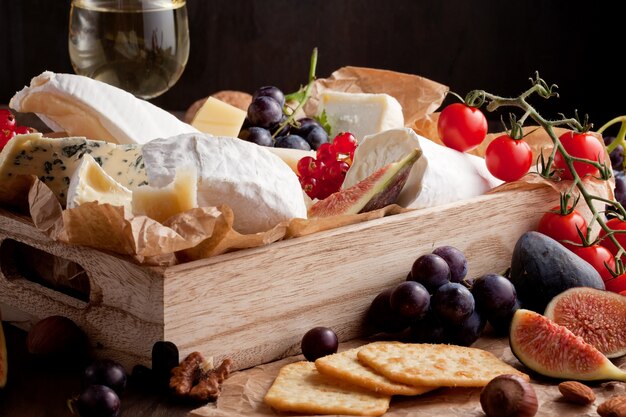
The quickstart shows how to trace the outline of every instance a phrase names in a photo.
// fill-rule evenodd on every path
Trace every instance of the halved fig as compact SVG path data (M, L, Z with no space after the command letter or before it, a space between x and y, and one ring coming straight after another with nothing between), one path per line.
M527 367L542 375L562 379L590 381L591 380L609 380L626 381L626 373L617 367L599 351L566 328L555 323L540 314L524 309L518 309L513 318L510 330L510 347L515 356Z
M570 289L553 298L546 308L544 315L556 323L567 328L576 335L581 337L588 343L592 345L609 358L614 358L626 355L626 297L612 292L582 287Z
M402 159L381 168L365 179L353 186L334 193L325 199L318 202L311 207L308 212L308 217L313 218L362 213L382 208L390 204L395 203L406 182L412 167L422 154L420 149L416 148Z

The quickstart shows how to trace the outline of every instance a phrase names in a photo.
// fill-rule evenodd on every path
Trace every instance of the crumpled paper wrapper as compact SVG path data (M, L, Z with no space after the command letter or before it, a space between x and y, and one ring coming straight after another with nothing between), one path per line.
M63 210L49 189L35 177L23 177L0 184L0 203L21 209L30 215L35 226L56 240L72 244L88 246L126 256L143 265L166 266L222 254L230 251L267 245L281 239L297 237L406 211L402 207L392 206L372 212L355 215L306 220L294 219L278 224L269 231L244 236L233 229L233 213L228 206L199 208L182 213L161 224L144 216L134 216L120 208L104 204L84 204L76 208ZM406 124L424 136L437 142L435 110L441 105L448 91L448 87L418 76L368 68L344 67L333 73L329 78L316 81L309 111L315 108L317 95L326 89L355 92L387 93L397 98L403 108ZM492 192L549 186L560 192L571 187L566 182L558 183L546 180L535 174L529 174L520 181L495 188ZM539 151L549 152L553 144L542 129L526 137L537 157ZM604 196L611 196L612 183L591 180L591 192ZM480 157L494 134L476 152Z
M256 416L261 417L280 416L284 417L301 416L302 414L275 411L263 403L263 398L283 365L305 359L300 355L235 373L224 382L222 392L216 403L202 407L191 412L188 417L233 417ZM481 390L477 388L442 388L419 396L411 397L394 396L385 417L433 417L484 416L479 400ZM597 416L596 407L611 396L626 394L626 383L617 382L599 383L589 383L598 397L591 406L574 405L564 401L557 387L558 381L548 379L531 373L531 382L537 395L539 406L537 416ZM480 338L472 347L480 348L491 352L500 359L524 372L529 372L513 356L506 338L496 338L488 335ZM364 345L368 341L358 340L342 344L339 349L344 350ZM617 366L626 367L626 356L616 361Z

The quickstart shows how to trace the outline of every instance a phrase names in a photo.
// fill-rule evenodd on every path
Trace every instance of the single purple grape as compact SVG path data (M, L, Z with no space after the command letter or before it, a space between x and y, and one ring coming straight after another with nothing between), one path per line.
M471 315L475 307L475 301L471 292L460 283L448 283L439 287L433 294L431 300L432 310L447 323L453 325L460 325Z
M432 253L440 256L447 262L450 269L450 282L461 282L467 274L468 270L468 262L463 252L456 248L451 246L443 246L435 249Z
M414 281L405 281L396 286L393 290L390 296L390 303L392 311L402 318L411 321L417 320L423 317L429 309L430 301L430 295L424 286Z
M109 359L99 359L91 364L84 370L83 377L83 386L96 385L103 385L112 389L119 394L126 388L127 376L124 368L121 364Z
M256 90L253 94L252 99L253 101L260 97L264 96L273 98L275 100L280 104L281 108L285 105L285 97L283 92L278 88L274 86L263 86Z
M303 337L301 343L301 349L303 354L308 361L314 361L321 357L336 353L338 348L338 340L337 336L332 329L325 327L315 327L307 332Z
M116 417L119 415L121 403L117 394L109 387L102 385L90 385L82 392L76 401L76 409L80 417Z
M428 254L418 257L412 266L411 271L412 280L422 284L431 293L441 286L449 282L450 276L450 269L446 261L441 257L435 254Z

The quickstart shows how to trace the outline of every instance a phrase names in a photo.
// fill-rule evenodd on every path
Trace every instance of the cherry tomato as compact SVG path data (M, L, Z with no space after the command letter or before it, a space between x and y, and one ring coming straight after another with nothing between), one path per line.
M574 157L587 159L603 163L605 152L603 145L596 137L588 133L580 133L569 131L560 136L559 139L568 154ZM598 169L589 163L581 162L573 162L574 169L581 178L587 175L594 175L598 174ZM561 153L557 152L555 156L554 163L555 168L564 170L561 175L563 179L573 179L572 175L567 166Z
M532 151L529 145L522 140L516 140L507 135L502 135L493 140L488 146L486 150L485 159L486 165L490 173L499 179L508 182L516 181L527 173L532 163Z
M438 122L438 133L442 141L446 146L461 152L468 151L478 146L484 139L486 135L488 127L486 118L480 109L468 106L463 103L454 103L444 108L439 117Z
M606 232L601 228L599 235L600 240L600 244L608 249L614 255L618 254L618 249L616 245L608 238L606 238ZM617 218L612 218L605 224L612 230L617 231L622 230L626 230L626 222L621 220ZM621 246L626 250L626 233L615 233L613 235ZM623 262L626 262L626 256L623 255L621 258Z
M613 277L608 268L614 272L616 268L616 263L613 254L605 247L597 244L585 247L577 247L572 250L574 253L593 266L598 272L605 282ZM605 262L609 267L605 266Z
M568 241L583 244L577 231L577 227L585 236L587 232L587 223L585 219L577 210L573 210L570 214L566 215L559 214L560 207L556 206L550 211L545 213L540 220L538 227L538 231L558 241L571 250L579 247L563 241Z
M621 294L626 296L626 272L614 278L609 278L611 279L604 280L606 290Z

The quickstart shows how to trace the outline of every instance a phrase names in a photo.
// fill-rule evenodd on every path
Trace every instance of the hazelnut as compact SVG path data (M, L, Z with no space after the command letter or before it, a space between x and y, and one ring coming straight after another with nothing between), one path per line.
M488 417L531 417L536 415L538 408L538 403L535 391L531 385L519 375L505 374L492 379L483 389L480 395L480 402L483 410Z
M27 349L30 354L40 357L55 357L76 355L86 353L87 339L83 331L70 319L62 316L51 316L37 322L30 330L27 337Z

